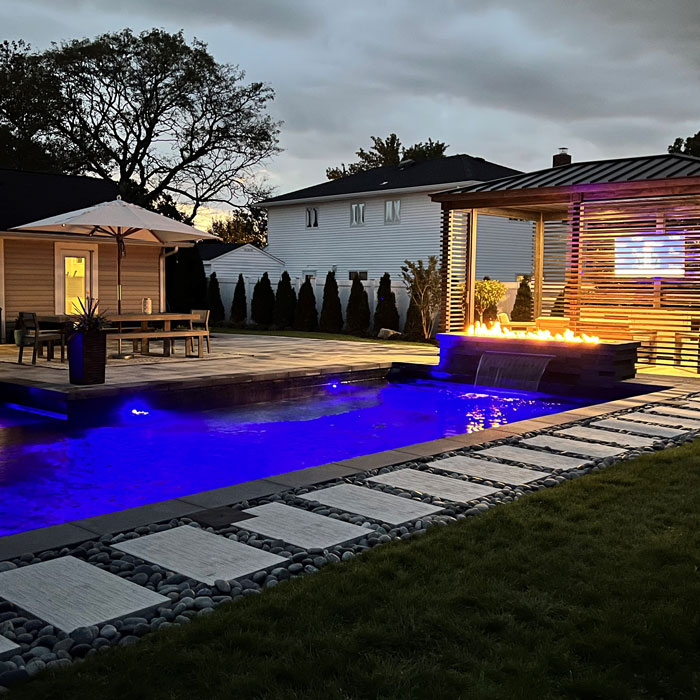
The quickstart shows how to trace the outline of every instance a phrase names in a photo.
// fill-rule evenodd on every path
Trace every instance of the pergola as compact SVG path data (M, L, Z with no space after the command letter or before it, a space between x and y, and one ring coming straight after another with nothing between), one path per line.
M461 333L474 319L474 293L477 219L480 214L532 221L534 243L532 282L535 318L550 316L565 317L573 332L593 334L607 340L640 340L640 362L681 365L698 369L700 340L700 158L675 153L653 156L575 163L434 194L431 199L442 203L442 291L441 330Z

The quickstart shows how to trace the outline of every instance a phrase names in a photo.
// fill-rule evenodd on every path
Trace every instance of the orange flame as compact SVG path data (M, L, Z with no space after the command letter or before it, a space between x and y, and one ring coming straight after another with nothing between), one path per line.
M580 343L597 344L601 342L598 336L590 336L586 334L576 335L570 329L566 329L563 333L553 333L548 330L523 330L515 331L503 326L498 321L489 327L477 321L475 325L470 325L465 333L470 336L497 338L508 338L532 340L554 341L572 343Z

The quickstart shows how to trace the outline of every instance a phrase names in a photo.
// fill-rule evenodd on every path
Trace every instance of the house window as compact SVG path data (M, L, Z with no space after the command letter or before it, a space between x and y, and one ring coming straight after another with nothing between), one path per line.
M400 223L400 200L385 200L385 214L384 223L387 224Z
M364 225L365 221L365 203L356 203L351 205L351 215L350 226L359 226Z
M306 210L306 227L318 227L318 207L307 207Z
M368 278L368 272L365 270L358 271L349 271L349 280L354 280L356 276L362 281L366 281Z

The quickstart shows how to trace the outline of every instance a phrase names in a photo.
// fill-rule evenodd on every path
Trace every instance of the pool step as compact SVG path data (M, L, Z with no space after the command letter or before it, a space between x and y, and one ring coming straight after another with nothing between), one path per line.
M590 459L569 457L539 450L507 445L498 445L473 452L474 455L481 455L489 457L493 457L507 461L521 463L549 469L569 470L581 467L589 463Z
M591 425L596 427L622 431L651 437L664 438L669 438L678 437L685 434L688 431L637 422L629 420L615 419L601 419L591 423ZM630 414L625 414L625 419L626 417Z
M477 459L467 456L453 456L427 463L426 466L436 469L511 485L517 485L529 483L547 477L550 473L503 464L481 459Z
M434 474L411 468L404 468L369 478L368 481L387 485L419 493L423 493L446 500L462 503L466 503L497 492L501 489L490 487L459 479Z
M556 435L567 437L577 438L585 440L592 440L622 447L637 448L651 447L655 444L655 439L636 435L630 435L603 429L580 426L575 426L568 428L556 431Z
M240 527L273 539L279 539L297 546L307 548L326 548L356 540L374 533L370 528L362 527L279 503L274 502L247 509L243 512L256 516L241 523Z
M65 556L56 559L26 566L0 573L0 597L42 620L68 633L80 627L96 625L122 617L134 615L171 602L168 598L71 556Z
M146 561L152 562L169 570L208 584L213 584L217 579L230 580L244 578L262 570L286 564L287 560L283 557L265 551L188 525L184 525L175 528L129 540L111 546L116 549Z
M397 496L364 486L358 486L344 483L320 489L298 496L302 499L338 509L350 513L357 514L393 525L397 525L440 512L442 508L418 501Z
M539 435L534 437L522 440L521 443L531 446L549 448L558 452L580 455L584 457L597 458L613 457L623 455L627 450L622 448L603 445L548 435Z

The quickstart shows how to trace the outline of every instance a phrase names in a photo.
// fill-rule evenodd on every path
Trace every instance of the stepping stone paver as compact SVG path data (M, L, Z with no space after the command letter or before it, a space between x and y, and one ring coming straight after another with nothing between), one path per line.
M350 484L339 484L331 487L316 490L310 493L298 496L303 499L342 510L351 513L355 513L394 525L400 524L440 512L443 508L431 505L423 502L389 494L379 490Z
M545 468L554 469L566 470L578 468L589 463L589 459L582 459L565 456L539 450L529 449L507 445L499 445L474 452L475 455L483 455Z
M274 539L280 539L291 544L306 548L326 548L361 538L375 532L371 529L362 527L279 503L270 503L252 508L243 511L257 517L240 523L240 527Z
M694 430L700 428L700 421L696 421L686 418L676 417L640 411L624 414L624 419L629 420L662 425L685 428Z
M635 435L622 434L607 430L582 426L575 426L557 431L555 432L558 435L597 441L624 447L637 448L651 447L656 442L651 438Z
M7 658L15 655L19 653L20 647L19 645L3 636L0 636L0 659Z
M677 416L699 420L700 420L700 406L698 406L698 410L691 410L687 408L683 408L674 406L668 406L661 405L648 409L648 410L654 413L667 414L665 415Z
M489 487L479 484L449 477L437 475L411 468L404 468L369 478L368 481L379 483L419 493L423 493L443 499L460 503L467 503L474 500L497 492L501 489Z
M96 625L125 616L132 616L155 607L170 604L170 599L74 557L66 556L0 573L0 596L20 608L66 632L70 632L79 627Z
M686 433L687 431L631 421L618 419L602 419L597 421L592 422L591 425L602 428L625 431L642 435L665 438L671 438L680 436Z
M545 472L502 464L480 459L476 459L466 456L455 456L434 461L425 465L433 468L457 473L512 485L525 484L548 476L550 472Z
M114 548L144 560L155 563L167 569L212 585L217 579L230 580L246 577L260 570L282 565L287 562L285 558L265 551L188 525L184 525L168 530L119 543Z
M593 458L601 458L618 456L623 454L627 451L621 448L589 443L558 437L547 435L540 435L522 440L522 443L538 447L547 447L557 451L570 453Z

